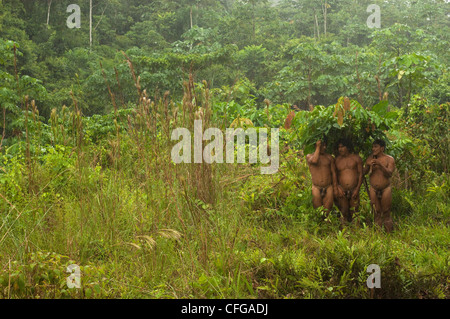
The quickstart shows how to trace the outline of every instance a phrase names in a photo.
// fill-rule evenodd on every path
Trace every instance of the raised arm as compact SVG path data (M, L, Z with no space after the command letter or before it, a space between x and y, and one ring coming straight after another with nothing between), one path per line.
M320 152L321 142L320 140L316 142L316 148L314 153L310 154L309 153L306 157L308 164L315 165L317 165L319 160Z

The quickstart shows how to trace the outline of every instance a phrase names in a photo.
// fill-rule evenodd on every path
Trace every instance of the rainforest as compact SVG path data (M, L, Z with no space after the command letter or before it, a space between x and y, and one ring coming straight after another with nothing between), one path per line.
M135 0L0 0L0 299L448 299L450 295L450 236L449 121L450 107L449 46L450 42L449 3L443 0L157 0L153 1ZM313 205L313 183L307 155L315 152L318 141L327 138L325 153L337 159L342 139L349 140L364 164L373 155L373 141L384 140L384 152L395 160L395 169L390 176L392 232L377 225L369 176L365 174L359 192L359 206L351 222L343 223L336 200L330 210ZM227 131L254 133L255 144L247 133L235 143L222 143ZM277 169L264 174L269 158L277 163ZM196 146L207 160L193 161ZM255 137L267 134L263 143ZM376 285L368 284L372 274Z

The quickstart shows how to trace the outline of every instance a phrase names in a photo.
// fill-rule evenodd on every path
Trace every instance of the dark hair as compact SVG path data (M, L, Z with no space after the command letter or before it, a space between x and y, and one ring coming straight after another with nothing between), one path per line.
M386 145L386 144L384 140L380 139L376 139L373 143L374 144L376 144L380 146L380 147L384 147L385 149Z
M352 150L353 146L352 141L350 139L346 138L342 138L338 140L337 145L338 147L340 143L341 144L346 147L350 150Z

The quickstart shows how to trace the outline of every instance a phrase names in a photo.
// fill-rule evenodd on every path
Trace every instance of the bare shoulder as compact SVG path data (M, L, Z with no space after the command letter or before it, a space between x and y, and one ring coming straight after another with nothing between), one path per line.
M352 157L358 162L362 162L362 159L359 154L353 154Z
M306 161L308 165L312 164L311 161L313 154L307 154L306 157Z
M395 163L395 160L392 156L385 154L387 161L391 163Z

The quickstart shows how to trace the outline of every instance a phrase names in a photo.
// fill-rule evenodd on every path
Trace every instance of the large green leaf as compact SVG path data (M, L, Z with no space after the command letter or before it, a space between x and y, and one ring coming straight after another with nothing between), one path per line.
M389 104L387 100L384 100L377 104L372 107L371 111L375 113L381 117L385 116L388 110L388 106Z

